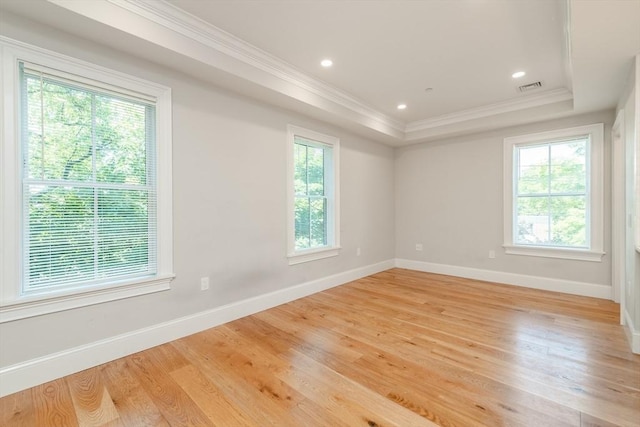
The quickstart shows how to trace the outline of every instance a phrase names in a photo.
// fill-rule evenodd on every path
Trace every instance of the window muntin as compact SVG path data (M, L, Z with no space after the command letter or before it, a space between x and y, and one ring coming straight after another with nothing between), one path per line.
M155 106L147 103L123 98L80 83L75 83L28 68L28 64L20 63L23 171L23 294L69 287L85 286L112 281L156 274L155 249L155 147L154 132Z
M566 141L558 141L541 144L527 144L514 146L514 177L515 181L514 214L514 244L522 245L545 246L586 249L590 247L589 235L590 197L589 192L588 169L589 135Z
M289 248L288 253L290 265L335 255L339 247L338 228L338 161L339 139L290 125L289 129L289 153L288 157L289 171Z

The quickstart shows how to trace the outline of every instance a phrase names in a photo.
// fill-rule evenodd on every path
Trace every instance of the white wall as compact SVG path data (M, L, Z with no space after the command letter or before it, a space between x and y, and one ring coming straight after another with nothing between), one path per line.
M636 249L636 245L640 246L635 240L637 221L637 217L640 213L636 211L637 207L638 176L640 172L637 162L640 146L640 53L635 58L627 83L625 91L618 105L618 111L623 110L624 120L625 153L626 163L625 173L626 213L626 254L625 263L626 267L625 276L625 307L626 313L625 317L627 332L635 352L640 353L640 254ZM628 221L629 217L634 218L636 221Z
M0 324L0 368L122 334L252 297L394 258L394 161L392 149L291 112L277 109L199 82L180 74L8 14L2 14L0 25L3 35L96 63L169 86L173 92L173 191L174 269L177 276L169 291ZM341 141L341 237L343 249L337 257L289 267L286 256L286 126L291 123L339 137ZM200 276L211 276L211 289L205 293L199 290ZM356 247L361 247L362 255L356 257Z
M530 282L515 275L524 275L554 279L545 283L555 290L575 293L584 288L595 289L595 294L610 291L610 162L610 132L614 117L613 110L529 125L513 127L491 132L460 137L402 148L396 151L396 258L411 261L408 265L421 265L417 261L437 272L458 272L491 280L511 282ZM506 137L601 122L605 124L605 253L602 262L575 261L505 254L503 248L503 139ZM424 251L416 251L415 243L423 243ZM495 250L496 259L489 259L489 250ZM538 285L534 280L530 285Z

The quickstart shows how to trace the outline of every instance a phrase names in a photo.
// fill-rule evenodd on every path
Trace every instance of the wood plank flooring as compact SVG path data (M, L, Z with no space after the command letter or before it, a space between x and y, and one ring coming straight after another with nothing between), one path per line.
M370 426L640 426L640 356L631 353L620 325L618 305L604 300L560 294L399 269L393 269L154 348L0 399L0 426L14 426Z

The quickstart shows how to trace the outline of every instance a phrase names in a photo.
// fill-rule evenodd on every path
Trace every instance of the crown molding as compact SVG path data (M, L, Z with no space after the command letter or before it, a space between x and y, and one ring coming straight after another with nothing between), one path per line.
M326 100L354 114L361 123L377 131L402 139L404 131L405 124L379 111L353 96L331 86L300 71L288 63L197 17L190 14L163 0L95 0L88 6L74 0L46 0L51 3L140 37L139 27L142 23L139 19L159 25L169 32L164 34L156 34L153 40L148 32L142 37L151 43L166 47L167 36L180 35L182 41L186 41L190 46L183 45L178 53L213 66L218 66L227 72L234 73L233 67L222 68L222 65L212 64L211 57L207 57L207 49L234 59L242 65L249 67L250 72L245 72L241 77L252 79L257 83L270 89L323 109L327 109ZM126 21L122 19L122 12L127 12L132 19ZM292 86L283 88L282 81ZM265 75L277 80L264 79Z
M445 137L452 134L471 133L485 127L487 118L495 119L493 125L502 127L515 124L509 117L529 109L539 115L541 109L548 109L551 115L557 111L553 109L561 103L573 102L572 91L562 88L519 97L514 99L407 123L389 116L347 92L334 87L297 69L292 65L269 53L183 10L164 0L96 0L88 1L66 0L45 0L50 3L124 32L235 77L241 82L245 81L316 109L306 110L312 115L316 114L324 119L345 125L376 140L395 146Z
M573 99L573 94L565 88L559 88L510 100L499 102L465 110L408 123L405 128L406 134L457 124L470 121L513 112L571 100Z

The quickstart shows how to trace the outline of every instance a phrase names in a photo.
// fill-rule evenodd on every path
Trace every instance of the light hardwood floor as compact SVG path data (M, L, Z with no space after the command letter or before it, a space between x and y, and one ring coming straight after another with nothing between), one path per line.
M619 319L618 305L608 301L397 269L393 269L142 352L0 399L0 425L5 426L368 426L640 426L640 356L630 353Z

